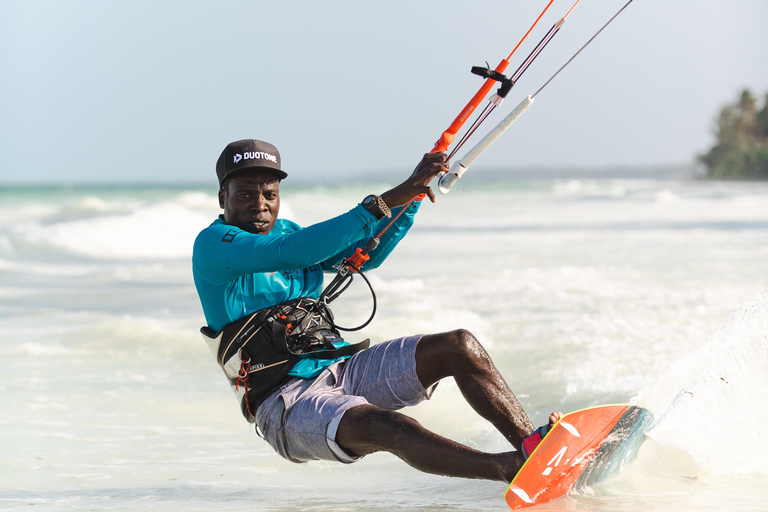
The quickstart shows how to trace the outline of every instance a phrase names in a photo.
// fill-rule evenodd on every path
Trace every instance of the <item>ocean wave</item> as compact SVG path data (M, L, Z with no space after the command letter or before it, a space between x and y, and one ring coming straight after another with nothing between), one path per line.
M123 215L102 215L84 219L50 223L36 221L19 224L10 229L6 235L15 244L30 245L42 250L61 251L94 258L123 260L130 259L167 259L191 257L192 245L197 234L212 221L212 217L176 203L159 203L145 206Z

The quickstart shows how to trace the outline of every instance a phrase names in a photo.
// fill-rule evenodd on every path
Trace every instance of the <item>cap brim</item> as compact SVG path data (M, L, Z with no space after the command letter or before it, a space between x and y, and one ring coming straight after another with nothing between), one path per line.
M265 170L270 171L277 175L280 180L287 178L287 173L281 170L276 169L269 167L254 166L252 167L245 167L237 169L232 170L227 173L221 178L220 183L236 174L246 171L257 170Z

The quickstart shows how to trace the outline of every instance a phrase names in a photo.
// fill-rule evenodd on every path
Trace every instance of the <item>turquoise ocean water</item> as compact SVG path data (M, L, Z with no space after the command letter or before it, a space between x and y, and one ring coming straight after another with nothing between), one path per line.
M768 498L768 206L768 183L711 183L690 179L519 179L496 183L463 183L435 205L425 204L410 235L371 279L380 300L376 320L359 335L375 342L406 334L468 328L484 343L537 425L553 410L568 411L603 403L630 402L650 408L658 418L635 463L614 479L550 504L543 510L646 511L765 511ZM0 196L0 510L375 511L504 511L504 484L422 475L389 454L375 454L351 466L323 462L295 465L278 458L241 417L235 399L197 331L204 321L191 278L190 259L193 237L219 214L214 186L135 187L2 187ZM466 406L455 385L443 381L431 401L406 411L429 428L473 447L494 452L508 449L500 435ZM284 182L282 215L306 226L349 209L368 193L385 191L385 185L362 184L318 187ZM337 321L347 325L366 319L370 305L367 291L360 280L336 303Z

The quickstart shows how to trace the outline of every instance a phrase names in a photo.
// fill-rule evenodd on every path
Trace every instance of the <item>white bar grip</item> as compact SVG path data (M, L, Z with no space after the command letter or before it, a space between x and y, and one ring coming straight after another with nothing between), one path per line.
M438 183L439 190L443 194L447 194L455 183L466 171L472 163L516 121L528 108L533 103L534 99L532 96L528 96L476 145L460 160L456 162L451 166L450 171L442 176Z
M467 168L462 165L461 162L454 162L449 171L441 176L438 182L439 191L443 194L447 194L451 189L455 182L463 175Z

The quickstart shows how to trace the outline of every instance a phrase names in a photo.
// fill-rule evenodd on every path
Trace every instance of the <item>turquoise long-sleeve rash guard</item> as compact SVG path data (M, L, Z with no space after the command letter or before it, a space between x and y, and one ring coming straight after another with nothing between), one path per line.
M278 219L272 231L268 235L250 233L225 223L222 215L199 234L195 241L192 260L194 280L208 326L218 332L227 324L256 311L302 297L318 298L323 288L323 271L333 271L333 266L343 258L351 256L371 236L379 232L391 219L385 218L378 222L373 214L359 204L355 208L335 218L304 228L289 220ZM365 271L379 266L409 230L421 202L415 201L382 237L378 247L369 253L371 259L365 263ZM294 366L289 375L306 378L314 377L336 360L321 360L305 359ZM394 209L394 216L401 209Z

